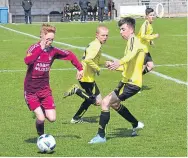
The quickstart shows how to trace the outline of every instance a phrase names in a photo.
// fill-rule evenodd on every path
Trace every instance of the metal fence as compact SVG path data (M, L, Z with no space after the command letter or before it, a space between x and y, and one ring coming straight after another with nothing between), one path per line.
M120 6L135 6L146 5L146 7L150 7L154 9L156 13L157 12L161 12L164 11L164 13L163 17L186 17L188 15L187 12L187 0L142 0L130 1L116 0L116 4L117 8L118 16L120 19Z

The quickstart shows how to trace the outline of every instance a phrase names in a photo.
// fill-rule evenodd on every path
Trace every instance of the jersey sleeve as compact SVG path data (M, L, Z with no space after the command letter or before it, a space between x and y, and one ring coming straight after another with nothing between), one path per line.
M68 50L64 50L56 48L54 48L55 54L55 59L66 60L72 61L71 62L79 71L83 70L82 65L79 61L75 54L72 52Z
M96 45L91 45L87 48L86 49L86 55L84 61L84 62L94 69L94 70L99 71L100 71L100 68L93 60L96 56L98 53L100 49L100 46Z
M121 65L115 70L118 71L123 71L124 69L123 65Z
M42 50L39 44L34 44L36 45L32 45L28 50L25 58L24 59L25 64L29 65L34 63L39 56L42 52Z
M120 59L120 65L122 65L128 62L135 57L137 53L141 51L141 50L144 51L144 50L139 48L140 46L140 45L135 43L134 40L134 38L132 38L130 44L130 45L126 51L127 51L125 56L124 57Z
M141 38L147 40L152 40L158 37L157 36L156 34L151 34L153 35L146 34L148 27L148 22L146 21L141 27Z

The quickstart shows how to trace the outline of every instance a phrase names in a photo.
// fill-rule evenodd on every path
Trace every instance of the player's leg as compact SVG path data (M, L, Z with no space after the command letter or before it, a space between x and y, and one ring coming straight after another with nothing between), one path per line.
M30 110L34 112L36 116L36 128L38 135L40 135L44 134L44 127L45 115L41 107L40 106L40 101L36 94L27 93L26 90L24 94L25 100Z
M39 136L43 134L44 134L44 129L45 115L42 108L40 106L38 107L34 110L34 112L36 116L36 129Z
M110 119L110 105L119 102L119 100L113 93L115 92L111 92L110 94L105 97L102 101L102 103L101 108L102 108L100 116L99 125L98 132L96 136L90 140L89 144L102 143L106 142L105 134L106 134L105 132L106 126L108 123Z
M63 97L66 98L66 97L74 95L79 88L80 87L76 84L72 85L64 94Z
M94 100L92 90L94 86L94 82L79 82L81 86L85 91L82 90L82 88L81 90L77 84L75 84L70 88L69 89L69 90L64 93L64 98L68 97L69 96L73 96L71 95L76 94L80 97L84 99L89 100L89 103L90 101L92 105L93 104L95 103L95 98Z
M83 103L82 103L80 107L74 116L71 121L71 123L80 123L84 121L81 118L88 109L91 104L95 104L96 102L96 98L98 98L97 104L98 103L100 102L99 98L100 100L100 92L98 88L96 83L94 82L90 83L84 82L80 82L81 87L85 90L84 94L83 91L77 91L77 93L76 94L80 96L85 99ZM83 94L83 97L82 96ZM86 96L88 97L85 97Z
M123 104L118 104L120 105L112 105L113 109L115 109L118 113L119 114L125 119L132 124L133 130L132 136L133 135L135 135L136 129L142 129L144 126L144 124L138 121L131 113ZM115 91L114 91L115 93L121 101L123 101L133 96L137 93L139 92L140 88L139 86L138 88L138 86L126 83L127 84L124 84L122 88L123 90L121 93L121 89L118 93L117 87Z
M56 120L56 113L54 101L53 96L50 95L42 99L41 103L43 108L44 108L45 113L46 117L48 120L48 121L53 122L57 121Z
M41 110L42 108L44 115L45 113L45 118L47 118L50 122L54 122L56 119L56 113L55 109L54 100L52 96L50 87L46 87L46 88L42 90L37 92L37 95L40 101L41 105Z
M89 103L90 101L90 104L94 104L95 102L95 96L93 95L93 91L95 84L95 82L79 82L81 87L85 90L83 92L83 90L79 88L78 90L77 88L76 94L80 97L86 100L88 100Z
M154 68L154 64L150 53L149 52L147 53L146 54L144 61L143 71L143 75L149 72Z
M140 88L140 87L130 84L126 83L127 84L120 82L118 86L114 91L115 95L119 98L120 101L123 101L131 97L137 93L139 92ZM133 128L137 126L138 125L138 121L137 120L129 111L126 107L121 104L117 105L112 105L113 108L124 118L132 124Z

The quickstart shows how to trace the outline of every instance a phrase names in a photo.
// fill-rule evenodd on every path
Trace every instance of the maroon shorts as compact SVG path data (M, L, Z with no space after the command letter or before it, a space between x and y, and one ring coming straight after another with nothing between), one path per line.
M44 87L46 88L41 90L34 93L30 93L26 91L24 93L25 100L28 106L31 111L34 111L37 107L42 106L42 108L47 109L55 109L54 99L53 98L50 87Z

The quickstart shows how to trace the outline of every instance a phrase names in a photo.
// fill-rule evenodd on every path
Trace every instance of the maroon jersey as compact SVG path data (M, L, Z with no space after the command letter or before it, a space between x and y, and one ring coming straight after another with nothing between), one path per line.
M79 71L82 70L82 66L75 55L70 51L64 50L59 49L55 47L49 47L43 50L41 48L40 44L38 43L33 45L28 49L27 54L27 55L24 59L25 62L28 66L24 84L24 90L28 92L33 93L37 92L39 90L43 89L47 86L49 86L49 72L52 64L55 59L68 60L72 61L71 62Z

